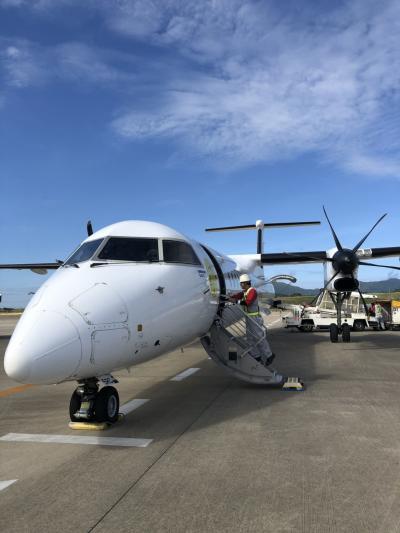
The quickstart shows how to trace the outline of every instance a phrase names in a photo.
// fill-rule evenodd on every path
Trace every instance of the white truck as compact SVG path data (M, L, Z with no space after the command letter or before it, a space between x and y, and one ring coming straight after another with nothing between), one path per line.
M300 305L284 305L284 309L290 312L282 317L283 323L286 328L297 328L302 331L309 332L315 329L328 329L332 323L337 323L337 315L334 303L331 299L328 291L324 291L319 296L314 306ZM343 302L342 313L342 323L347 323L354 331L362 331L368 327L378 330L378 323L375 317L366 314L363 303L358 292L352 292L349 298ZM365 294L364 299L370 300L377 297L374 295Z

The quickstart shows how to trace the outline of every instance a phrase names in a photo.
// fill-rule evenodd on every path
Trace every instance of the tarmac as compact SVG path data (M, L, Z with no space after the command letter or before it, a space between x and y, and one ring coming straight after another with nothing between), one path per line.
M68 405L74 382L51 386L20 387L5 375L2 363L0 371L0 528L1 532L218 532L347 532L400 532L400 332L365 332L352 334L352 343L330 344L328 332L301 333L280 328L279 315L271 315L270 343L276 355L275 368L284 375L301 377L307 386L304 392L290 392L240 382L227 375L211 361L198 343L133 368L131 373L118 373L121 404L140 399L126 417L106 432L73 431L68 428ZM15 319L7 324L0 318L0 355L2 360ZM33 439L43 436L40 442L19 442L4 440L9 434L26 435ZM92 437L89 445L82 442L61 443L71 437ZM122 439L110 445L93 437ZM148 443L141 446L116 444L141 441Z

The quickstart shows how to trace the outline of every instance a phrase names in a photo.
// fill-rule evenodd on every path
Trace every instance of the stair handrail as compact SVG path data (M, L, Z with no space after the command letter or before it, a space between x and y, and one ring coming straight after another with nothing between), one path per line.
M219 316L216 320L216 325L229 333L232 341L239 345L242 349L240 355L241 358L248 354L251 350L266 338L266 328L259 325L257 321L255 320L243 310L239 304L230 302L226 302ZM247 326L248 322L251 322L254 328L259 331L260 334L256 342L249 340L247 333ZM245 339L247 348L243 349L238 338ZM242 320L245 325L238 325Z

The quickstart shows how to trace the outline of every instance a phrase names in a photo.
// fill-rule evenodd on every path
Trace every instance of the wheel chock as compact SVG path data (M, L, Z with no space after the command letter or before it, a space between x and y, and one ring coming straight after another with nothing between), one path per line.
M70 429L75 430L91 430L98 431L105 430L111 427L109 423L103 422L102 423L96 422L84 422L86 421L72 422L72 421L68 424Z
M288 377L284 384L283 383L282 390L285 391L303 391L304 389L304 384L300 381L298 377Z
M68 425L70 429L75 430L89 430L100 431L105 430L110 428L116 424L111 424L107 422L84 421L73 422L71 420ZM119 413L118 418L118 422L124 419L124 414Z

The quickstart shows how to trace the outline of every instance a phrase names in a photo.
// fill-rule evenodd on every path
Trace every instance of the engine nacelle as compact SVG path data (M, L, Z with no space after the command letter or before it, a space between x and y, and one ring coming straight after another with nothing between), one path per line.
M341 272L337 273L334 278L335 271L331 262L326 262L324 265L324 286L333 276L333 278L331 282L326 286L326 290L330 291L349 292L353 291L358 289L359 285L358 278L358 268L355 268L352 274L345 274ZM337 248L333 248L327 251L327 256L331 258L334 256L337 251Z

